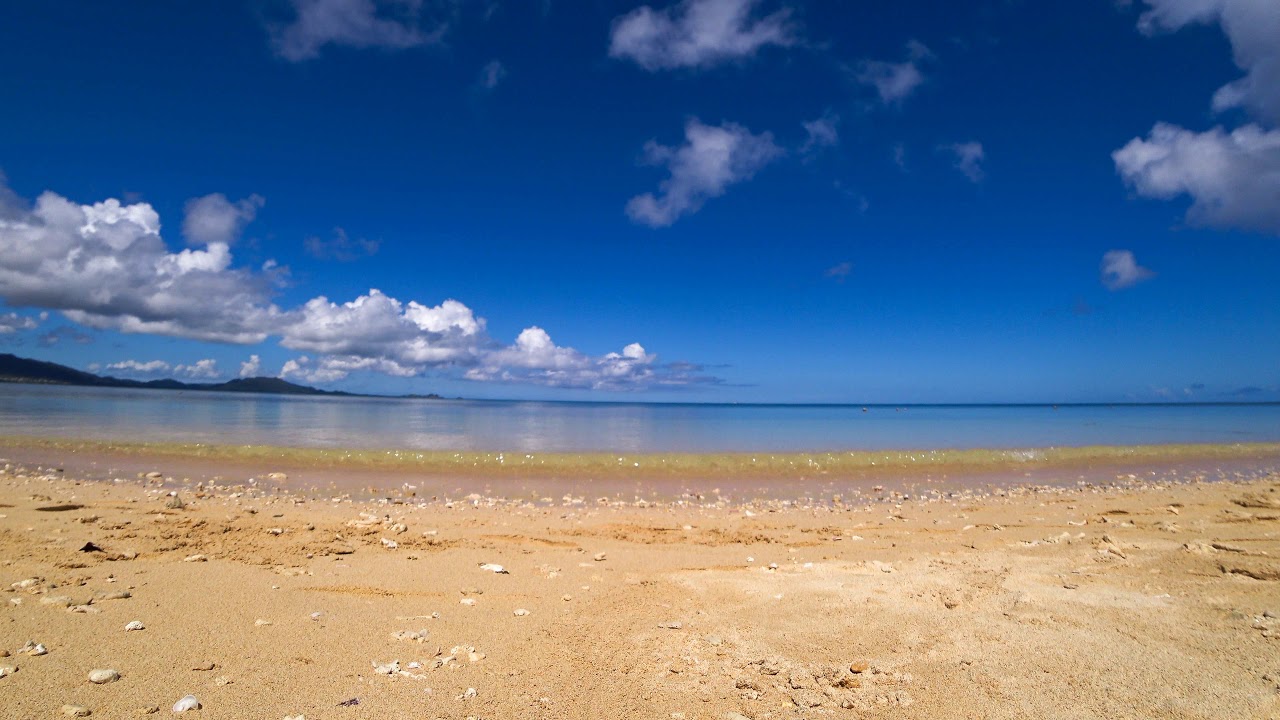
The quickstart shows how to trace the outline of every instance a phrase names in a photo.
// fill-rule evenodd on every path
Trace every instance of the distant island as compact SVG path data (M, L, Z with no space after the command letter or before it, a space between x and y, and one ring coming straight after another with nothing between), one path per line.
M373 397L377 396L339 391L328 391L293 383L279 378L267 377L240 378L221 383L187 383L172 379L141 381L96 375L59 364L19 357L11 354L0 354L0 382L124 388L272 394L359 397ZM443 399L438 394L402 396L414 399Z

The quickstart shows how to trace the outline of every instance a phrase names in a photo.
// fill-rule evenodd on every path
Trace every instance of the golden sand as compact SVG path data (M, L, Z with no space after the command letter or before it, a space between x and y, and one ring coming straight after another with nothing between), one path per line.
M565 494L545 503L462 492L450 497L362 501L289 492L289 482L184 484L180 480L83 481L72 472L39 471L31 462L0 472L0 621L0 666L17 669L0 680L0 717L61 717L65 706L81 706L99 717L170 716L172 705L190 693L203 705L193 718L686 718L1280 718L1280 500L1280 477L1202 482L1168 474L1094 486L969 490L853 502L675 496L656 503ZM89 683L91 670L117 670L119 681ZM46 646L45 656L18 653L28 640ZM66 464L61 450L48 446L46 466Z

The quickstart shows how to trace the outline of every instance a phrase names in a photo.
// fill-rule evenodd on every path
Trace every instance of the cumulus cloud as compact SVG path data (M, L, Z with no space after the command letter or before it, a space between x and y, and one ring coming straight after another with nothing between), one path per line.
M921 63L933 56L928 48L917 41L913 40L907 43L907 59L901 62L894 62L865 60L858 65L855 76L858 82L868 86L874 87L882 103L886 105L896 105L901 103L915 91L926 79L920 68Z
M175 375L192 379L203 380L220 378L222 372L218 370L216 360L212 359L203 359L191 364L180 364L174 367L174 371Z
M272 29L272 40L275 51L281 57L294 63L317 58L322 48L329 44L357 48L402 49L439 42L446 27L442 25L425 32L420 23L422 0L289 0L297 16L290 24Z
M1273 0L1144 0L1149 7L1139 18L1139 29L1147 35L1162 31L1175 31L1189 24L1219 24L1230 41L1236 65L1246 72L1244 76L1220 88L1212 98L1213 110L1220 111L1238 107L1244 108L1257 118L1271 125L1280 124L1280 39L1280 9Z
M483 66L480 72L478 82L480 87L486 90L493 90L505 78L507 71L503 63L497 60L493 60Z
M623 390L659 386L676 387L720 382L717 378L700 375L701 367L683 363L662 364L639 343L628 344L619 352L611 352L601 356L589 356L569 347L557 346L543 329L535 326L522 331L513 345L486 354L480 364L464 373L467 380L529 383L553 387L601 390Z
M750 57L766 45L789 46L797 43L796 30L790 20L790 10L785 8L758 19L752 16L759 0L684 0L661 11L644 5L613 21L609 53L611 57L630 60L650 71L689 67L698 68Z
M252 354L247 361L241 363L238 376L241 378L248 378L261 376L262 372L261 357L256 354Z
M985 158L984 148L980 142L972 142L956 143L943 146L942 149L954 155L954 167L958 170L973 183L978 183L982 181L985 175L982 164Z
M1186 218L1191 224L1227 228L1239 228L1280 234L1280 130L1265 131L1252 123L1227 133L1221 127L1199 133L1159 122L1146 139L1136 138L1112 154L1117 169L1123 179L1142 196L1166 200L1187 194L1193 199Z
M235 266L226 241L171 252L160 235L160 218L151 205L111 200L84 206L48 191L30 208L8 201L0 218L0 298L10 306L57 309L69 320L88 327L237 344L256 344L274 336L283 347L311 354L286 363L281 375L331 383L353 372L375 372L404 378L437 369L475 370L504 382L527 382L577 387L674 386L715 381L695 373L660 368L637 344L599 358L536 341L543 330L530 328L513 347L503 347L487 335L485 320L460 301L448 299L436 305L395 299L375 289L348 302L334 302L322 296L286 310L272 302L283 270L270 260L257 270ZM163 361L121 361L109 369L139 374L171 371L186 378L211 378L221 375L212 359L174 367ZM33 321L13 313L0 315L0 326L26 330ZM740 148L729 153L729 169L740 174L752 164L739 157ZM260 358L255 355L239 369L242 376L261 372ZM558 365L550 357L568 358ZM746 141L761 141L747 132Z
M655 227L669 226L682 216L696 212L707 200L724 194L728 186L751 178L761 169L784 154L784 150L774 143L771 133L754 134L740 125L727 123L717 126L705 125L695 118L688 121L685 128L686 143L678 147L667 147L650 140L645 147L645 163L666 166L671 176L660 183L658 194L648 193L631 198L626 207L627 215L635 222Z
M1138 264L1132 252L1127 250L1113 250L1105 253L1102 259L1100 269L1100 278L1103 285L1108 289L1114 291L1130 287L1155 276L1154 272Z
M264 205L265 199L255 194L232 204L222 193L215 193L188 201L185 206L185 218L183 224L183 233L190 245L210 245L216 243L231 245L239 238L245 226L255 218L257 211Z
M1167 200L1186 195L1192 199L1186 218L1191 224L1280 234L1280 110L1280 8L1270 0L1145 0L1148 7L1139 20L1139 29L1146 34L1177 30L1189 24L1219 24L1232 46L1234 60L1246 75L1220 88L1212 97L1213 110L1220 112L1236 108L1244 109L1255 120L1228 132L1219 126L1199 133L1163 122L1156 124L1146 138L1135 138L1111 155L1123 180L1142 196Z
M379 371L395 375L417 374L433 366L471 364L482 350L487 338L484 333L485 319L476 317L470 308L457 300L448 300L431 308L412 301L407 305L374 289L348 303L333 303L323 296L312 299L299 309L288 314L288 321L281 330L281 345L290 349L348 358L377 358L387 360L405 371L391 370L392 365L376 366Z
M352 240L343 228L339 227L334 229L333 237L327 239L323 239L317 236L308 237L304 242L305 249L311 256L324 260L335 260L341 262L350 262L376 254L382 244L377 240L370 240L363 238Z
M801 122L806 134L806 138L800 148L801 153L807 155L815 153L819 149L835 146L839 143L839 135L838 130L839 116L829 111L816 120Z
M10 334L19 331L36 329L40 323L35 319L27 316L23 316L13 312L0 314L0 334Z
M125 205L113 199L91 205L79 205L48 191L39 197L33 208L0 220L0 294L9 304L59 310L70 320L89 327L228 342L253 343L264 340L276 309L266 302L272 286L272 275L232 268L229 246L221 241L171 254L161 238L159 216L151 206L144 203Z
M145 362L134 360L126 360L106 365L106 370L114 371L132 375L154 375L171 371L171 364L161 360L154 360Z

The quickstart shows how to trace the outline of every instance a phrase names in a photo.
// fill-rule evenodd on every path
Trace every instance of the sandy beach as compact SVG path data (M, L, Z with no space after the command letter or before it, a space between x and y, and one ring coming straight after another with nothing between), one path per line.
M1205 481L1133 477L1106 484L933 492L810 504L780 497L723 499L713 493L640 503L568 493L536 502L463 493L452 497L361 497L290 492L287 477L206 484L170 477L162 466L151 477L85 480L50 457L48 465L10 460L0 475L0 716L17 718L169 716L187 694L201 705L184 718L687 718L1280 718L1280 476Z

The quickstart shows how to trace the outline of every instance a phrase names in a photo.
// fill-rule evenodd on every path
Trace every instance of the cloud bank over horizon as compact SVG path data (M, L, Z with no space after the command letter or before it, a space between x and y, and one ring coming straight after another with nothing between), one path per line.
M54 311L87 328L236 345L258 345L273 337L285 349L314 354L287 360L279 375L320 383L336 382L359 370L406 378L454 370L471 381L617 390L673 387L720 382L716 378L690 373L685 364L664 365L635 342L618 351L595 357L557 344L538 326L526 328L511 346L504 346L487 335L485 319L459 300L447 299L434 306L390 297L375 288L349 302L334 302L321 294L294 308L282 308L273 300L285 286L288 270L269 259L256 269L234 266L231 245L265 201L256 195L234 203L218 193L187 202L183 231L190 246L174 253L162 238L159 213L148 203L124 204L114 198L85 206L46 190L29 209L0 183L0 298L11 307ZM187 364L129 360L106 365L107 369L145 375L168 371L192 379L210 379L224 375L210 358ZM0 333L34 329L36 321L14 313L0 314ZM261 372L261 357L255 353L240 368L241 377Z

